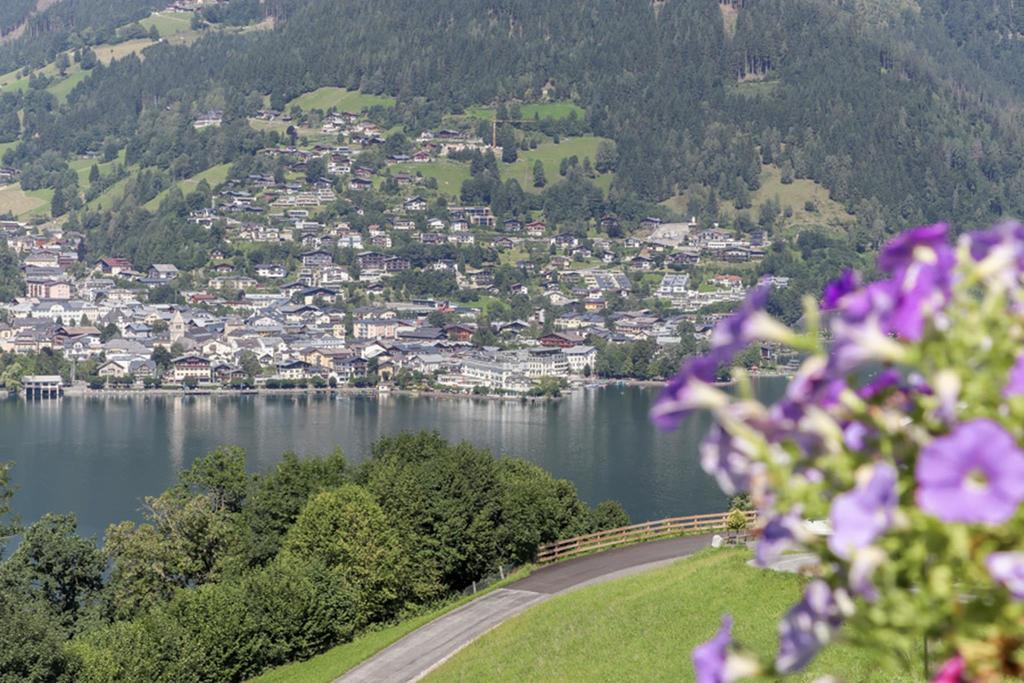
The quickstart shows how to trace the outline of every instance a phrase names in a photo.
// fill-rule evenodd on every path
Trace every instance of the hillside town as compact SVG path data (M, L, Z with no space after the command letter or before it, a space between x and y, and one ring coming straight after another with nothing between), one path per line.
M462 154L485 160L497 151L470 130L429 130L399 146L406 151L384 154L393 142L363 114L334 111L314 119L337 144L299 140L292 123L310 126L308 115L259 110L253 119L289 124L281 144L259 152L264 166L211 188L205 181L183 199L189 224L218 235L217 243L192 270L170 263L136 264L120 253L93 253L84 234L65 225L0 221L3 236L23 279L23 294L1 308L0 350L16 356L60 352L64 385L104 389L177 387L193 390L356 386L500 395L557 395L563 388L608 379L658 380L670 375L683 355L697 351L714 323L759 282L786 288L786 278L758 275L753 267L772 246L763 230L742 231L648 216L626 219L609 214L561 225L549 224L543 208L496 215L490 204L451 205L433 178L414 169ZM194 119L195 129L220 126L221 112L211 111ZM753 361L754 368L779 362L766 347ZM5 374L5 387L18 389L23 378Z

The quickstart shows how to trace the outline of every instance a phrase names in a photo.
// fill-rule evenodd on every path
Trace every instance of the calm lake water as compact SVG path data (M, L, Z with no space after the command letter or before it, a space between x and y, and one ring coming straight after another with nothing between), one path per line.
M48 511L77 513L82 534L101 536L108 523L128 519L139 520L142 497L160 494L193 459L224 443L243 446L249 454L249 467L255 471L271 468L284 451L317 456L340 446L350 461L360 462L378 437L407 430L436 430L451 440L465 440L499 454L525 458L574 483L583 499L592 504L608 499L620 500L635 521L724 510L725 498L699 467L697 447L710 423L707 415L692 416L677 433L661 434L651 426L646 416L657 389L632 387L611 387L576 392L555 403L522 403L455 398L338 396L154 397L69 398L49 402L1 401L0 411L0 461L14 462L15 508L24 522L32 522ZM763 378L757 386L763 400L775 400L784 390L785 379Z

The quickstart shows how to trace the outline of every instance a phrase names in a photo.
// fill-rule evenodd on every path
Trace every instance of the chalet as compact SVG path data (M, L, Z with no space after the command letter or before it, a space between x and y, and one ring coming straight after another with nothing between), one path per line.
M369 190L373 187L373 183L371 181L356 177L351 179L348 184L348 188L353 191L364 191Z
M569 348L583 344L584 340L577 335L563 332L553 332L539 338L539 343L544 346L552 347Z
M358 339L377 339L384 338L393 339L397 337L397 332L399 324L397 320L391 319L366 318L355 321L353 328L354 337Z
M338 294L335 290L324 287L314 287L300 291L300 294L305 304L310 305L319 300L332 304L336 302Z
M276 377L288 380L300 380L307 379L316 374L314 367L309 363L305 361L296 359L279 363L276 368Z
M177 278L179 274L177 267L172 264L154 264L149 267L148 276L149 279L163 282L173 280Z
M255 266L255 272L258 277L266 279L283 279L286 275L286 271L284 267L278 264L259 264Z
M492 243L495 249L501 251L505 251L510 250L514 248L515 244L512 240L506 237L500 237Z
M423 198L419 196L417 196L406 199L403 205L404 210L408 212L419 212L427 210L427 201Z
M444 327L444 332L447 336L449 340L455 341L466 342L470 341L475 331L475 327L461 324L455 324Z
M360 269L364 271L383 271L385 267L385 263L388 257L378 252L364 252L358 255L357 259Z
M389 273L396 272L402 272L411 269L411 262L407 259L401 257L393 256L385 258L384 263L384 270Z
M303 265L307 267L319 267L331 265L333 262L333 256L329 251L318 249L302 253L301 257Z
M545 234L547 227L543 221L532 221L525 226L525 230L528 235L532 237L541 237Z
M633 269L646 271L654 269L655 264L654 259L640 255L638 255L629 260L630 265Z
M174 381L179 383L184 381L188 378L194 378L200 381L209 381L211 378L211 360L199 355L189 354L172 359L171 363L172 365L171 376Z
M512 233L520 233L523 229L523 223L519 220L510 218L503 221L500 228L501 232Z

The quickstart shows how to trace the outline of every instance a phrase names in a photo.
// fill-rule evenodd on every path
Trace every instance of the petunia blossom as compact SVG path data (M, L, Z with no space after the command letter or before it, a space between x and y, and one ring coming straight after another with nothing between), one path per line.
M714 381L720 361L719 354L711 353L687 361L677 375L671 379L651 408L650 417L656 426L664 430L675 429L687 414L698 408L711 407L724 401L724 396L710 385Z
M722 491L728 495L749 491L751 479L755 470L758 466L743 449L747 445L715 424L700 447L701 465L705 472L715 478Z
M1016 599L1024 601L1024 552L1016 551L992 552L986 559L986 568L994 580L1005 586Z
M810 662L822 647L827 644L843 622L843 616L835 595L827 583L819 578L810 582L801 601L787 612L779 626L780 647L774 666L779 673L787 674L800 670Z
M805 528L802 516L795 511L791 511L774 517L763 528L757 541L755 557L758 565L764 567L774 563L785 551L801 548L803 542L807 541L810 534Z
M1002 524L1011 518L1024 498L1024 453L1005 429L991 419L979 418L958 425L947 435L935 438L921 450L915 469L917 503L925 511L946 522L978 523L993 525Z
M731 637L732 619L730 615L723 615L720 629L713 638L698 646L692 651L692 657L697 683L728 683L727 670L728 649L731 643Z
M1024 395L1024 352L1016 357L1015 361L1008 374L1007 381L1003 389L1003 396L1008 398L1014 396L1019 396Z
M862 471L862 480L851 490L835 497L830 508L830 522L833 529L828 541L829 548L835 555L848 560L854 552L872 543L891 526L898 501L896 485L898 475L894 467L886 462L879 462Z
M847 268L839 278L828 283L824 289L821 302L821 309L828 311L836 309L843 297L857 290L860 286L860 281L859 274L855 271Z
M879 268L888 273L893 273L915 258L915 253L922 249L935 249L948 243L948 225L944 223L938 223L930 225L921 226L901 233L885 244L879 254L878 261Z

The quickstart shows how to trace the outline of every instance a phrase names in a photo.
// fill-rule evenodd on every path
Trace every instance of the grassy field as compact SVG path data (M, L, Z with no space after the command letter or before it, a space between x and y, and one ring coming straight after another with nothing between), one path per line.
M438 180L438 191L446 196L459 195L463 181L471 177L468 163L459 162L446 159L438 159L438 160L426 163L402 163L390 167L391 174L406 173L414 175L418 173L425 177L432 177Z
M221 164L212 167L193 176L178 182L177 185L183 194L187 194L195 190L199 183L205 179L212 189L222 183L227 179L228 173L230 168L230 164ZM161 202L167 194L169 190L165 190L143 205L147 210L154 211L158 209Z
M162 38L174 43L194 40L198 36L199 32L192 29L191 24L192 13L165 13L155 12L139 22L144 28L148 30L155 25Z
M111 208L115 201L121 198L124 194L125 189L134 174L140 169L136 166L127 167L128 174L123 178L114 183L101 194L91 201L86 204L87 208L91 210L98 210Z
M729 612L735 617L734 638L760 652L771 653L777 646L777 620L800 596L804 580L794 575L771 572L748 566L749 550L706 551L696 556L653 571L564 594L532 608L480 638L425 679L432 683L455 681L521 682L528 681L692 681L691 649L716 633L721 613ZM873 681L891 683L916 680L911 676L880 670L876 662L849 647L834 644L811 664L804 681L828 672L848 681Z
M593 136L583 136L579 137L565 138L558 144L551 142L541 144L534 150L520 151L518 160L510 165L500 164L502 179L515 178L526 191L537 191L533 185L533 168L535 161L539 159L544 166L546 178L549 184L557 182L563 178L559 175L559 165L562 158L577 156L581 162L588 156L594 164L598 146L605 138ZM606 189L611 180L611 174L605 174L596 178L595 183Z
M787 226L798 229L802 226L811 225L820 226L835 223L847 223L853 220L841 205L830 199L828 190L814 181L806 179L795 179L791 184L782 184L781 179L781 171L777 166L763 166L761 177L761 187L752 194L752 204L751 215L756 219L758 206L768 200L777 197L783 210L790 208L793 213L792 217L785 220ZM667 200L662 204L682 214L686 213L687 198L680 194ZM817 205L817 211L807 211L804 206L809 200ZM731 202L723 201L722 206L730 211L735 211Z
M53 190L47 189L28 191L24 191L19 184L0 187L0 214L10 213L20 218L43 215L48 215Z
M286 665L267 671L249 683L327 683L366 660L378 652L417 628L478 597L526 576L532 571L532 565L518 570L502 581L498 581L475 595L463 597L433 611L363 635L348 643L336 647L323 654L306 661Z
M586 113L584 109L570 102L554 102L552 103L533 103L520 105L522 119L532 120L536 117L543 119L561 119L568 118L573 111L580 119L584 118ZM477 106L466 108L466 115L487 120L493 120L496 114L496 108L490 107Z
M339 111L361 111L376 105L394 106L395 102L394 98L389 97L365 94L336 87L324 87L299 96L287 104L288 108L294 105L301 107L304 111L315 109L326 111L332 107Z

